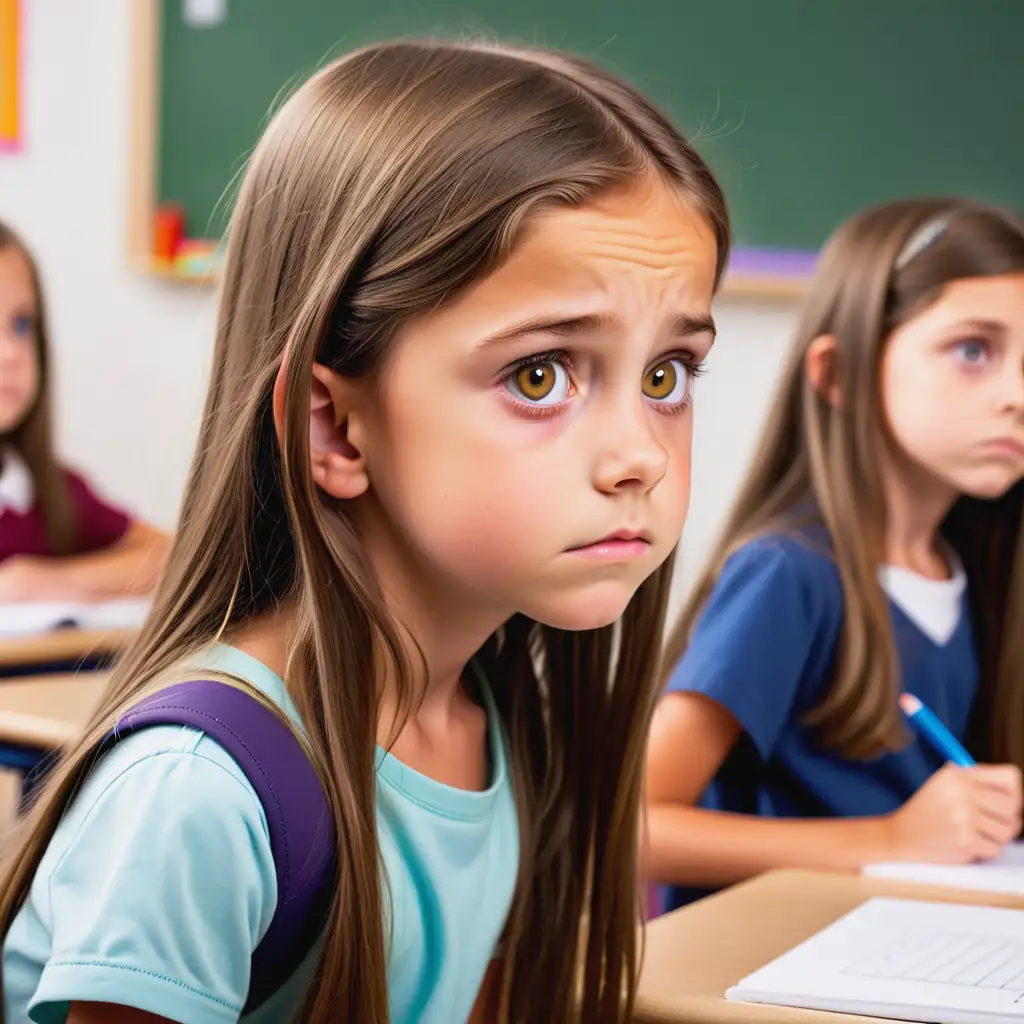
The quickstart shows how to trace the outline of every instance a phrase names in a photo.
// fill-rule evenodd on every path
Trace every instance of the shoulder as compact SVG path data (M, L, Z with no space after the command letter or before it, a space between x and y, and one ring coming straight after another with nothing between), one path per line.
M80 471L64 464L61 469L68 492L72 499L77 502L87 502L96 503L111 507L110 502L102 495L97 487L89 481L87 477Z
M773 531L761 534L749 540L733 552L729 559L741 559L768 564L785 565L789 570L805 574L833 570L835 565L828 535L818 530L794 530L790 531Z
M807 687L815 685L833 652L841 621L841 589L827 547L814 543L813 539L785 532L760 535L737 548L727 559L696 618L681 657L671 671L665 689L670 692L703 694L727 710L751 739L763 760L768 758L800 705Z
M65 838L71 842L87 822L108 818L122 835L131 833L134 842L156 845L172 826L187 826L189 836L240 829L253 838L268 835L265 813L259 798L238 764L220 745L197 729L172 724L147 728L122 739L98 759L75 800L70 814L60 828L68 826ZM177 855L180 851L175 843L170 849ZM158 819L161 827L153 828Z
M736 677L746 677L753 662L765 672L775 665L789 677L801 671L810 652L830 648L841 625L843 606L841 582L827 546L813 537L781 532L763 534L739 546L726 560L695 617L683 657L675 673L708 672L710 666L730 665Z
M827 535L820 531L801 531L765 533L747 542L730 554L723 566L717 582L718 587L734 588L744 586L758 585L777 598L787 594L794 599L816 604L826 599L831 604L842 603L841 579L831 551Z
M122 538L130 527L132 519L128 513L99 494L92 484L81 474L65 466L63 472L69 499L75 511L78 530L78 549L83 552L106 548Z
M55 903L54 913L102 920L104 928L115 930L134 921L159 930L171 926L161 918L174 917L182 904L204 909L195 913L208 922L221 919L225 927L240 927L254 946L269 924L277 901L276 876L265 814L260 800L239 767L221 746L195 729L170 725L149 727L123 739L97 761L55 833L37 875L36 886L43 883ZM96 907L97 892L113 895ZM153 886L155 876L163 880L160 886Z
M272 921L279 896L266 819L256 794L225 750L196 730L175 726L155 726L127 737L99 759L51 839L21 914L50 930L51 948L32 1001L37 1010L79 1001L108 1001L143 1009L177 1020L205 1021L237 1020L249 986L251 957ZM17 945L25 943L27 925L11 931L6 953L18 953Z

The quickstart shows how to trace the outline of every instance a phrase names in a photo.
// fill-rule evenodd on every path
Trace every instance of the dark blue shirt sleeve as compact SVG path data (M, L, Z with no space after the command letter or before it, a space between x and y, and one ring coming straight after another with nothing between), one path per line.
M822 681L807 679L810 669L831 661L830 650L836 643L841 616L841 590L828 585L828 574L836 572L825 556L796 548L796 542L759 538L730 556L697 622L689 646L670 676L666 692L694 692L710 697L730 712L750 737L762 759L767 760L790 720L807 709L802 687Z

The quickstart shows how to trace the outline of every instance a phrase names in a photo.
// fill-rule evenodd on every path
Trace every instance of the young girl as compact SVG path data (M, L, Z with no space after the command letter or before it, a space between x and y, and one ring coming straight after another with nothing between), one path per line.
M91 600L145 594L154 589L168 545L164 534L100 500L81 477L58 464L53 450L51 421L49 347L39 272L27 248L9 227L0 221L0 603L57 600Z
M714 339L709 305L729 252L724 200L707 167L665 119L636 93L585 62L547 52L409 42L371 46L328 67L297 91L272 120L252 159L232 218L212 381L181 522L148 626L118 668L108 698L36 807L0 892L6 1022L239 1021L250 983L250 959L275 912L274 866L259 801L234 762L209 737L181 727L137 731L97 762L91 752L124 710L161 682L216 670L255 688L301 731L322 776L338 839L334 902L317 952L248 1021L455 1023L488 1005L493 1020L628 1020L637 970L637 831L645 731L657 692L656 641L689 490L690 382Z
M671 884L670 907L705 889L778 867L857 869L866 862L897 859L958 862L994 855L1021 830L1021 767L1024 763L1024 555L1019 541L1024 460L1024 228L1005 211L958 201L919 201L882 206L842 227L823 255L763 441L716 550L668 646L668 690L655 716L646 768L651 878ZM897 703L903 689L921 699L978 757L1006 764L952 769L907 726Z

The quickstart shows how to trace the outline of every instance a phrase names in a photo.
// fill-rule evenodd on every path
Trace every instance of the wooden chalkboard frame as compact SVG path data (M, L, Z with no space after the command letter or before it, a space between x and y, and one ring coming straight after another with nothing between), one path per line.
M175 284L215 286L219 277L216 273L186 274L155 261L152 256L151 236L156 206L156 181L160 140L159 108L162 52L161 27L164 0L132 0L131 61L130 156L126 245L129 265L134 271ZM802 297L817 257L817 253L777 249L739 249L734 252L721 295L770 300L796 300Z

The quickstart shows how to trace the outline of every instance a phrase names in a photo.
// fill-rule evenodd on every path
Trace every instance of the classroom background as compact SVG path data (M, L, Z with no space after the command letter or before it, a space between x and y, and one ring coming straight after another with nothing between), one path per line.
M56 370L59 447L71 463L82 467L110 493L154 524L172 529L191 457L209 370L217 302L214 288L173 284L141 273L126 258L133 88L133 0L29 2L23 39L25 145L20 153L0 158L0 217L12 220L35 248L47 279ZM795 302L734 301L722 303L715 313L723 343L715 354L712 373L701 381L692 503L685 544L697 552L709 541L739 479L795 317ZM683 557L681 575L690 561Z
M59 446L66 458L139 515L162 527L173 527L193 444L208 372L217 300L215 286L174 281L142 269L132 248L153 223L139 223L138 191L157 186L139 179L168 167L188 179L188 165L205 157L185 146L140 169L138 126L146 121L147 81L159 92L160 74L144 65L161 57L146 34L148 21L177 18L184 31L217 33L244 9L238 0L115 0L85 4L72 0L8 0L20 11L21 145L0 157L0 215L15 224L39 255L49 294L56 368ZM935 183L1011 204L1022 196L1012 181L1024 144L1009 116L1024 96L1024 75L1011 50L1024 27L1024 6L1005 0L879 0L836 4L826 11L808 0L781 0L772 10L748 0L726 0L726 7L699 0L673 4L650 0L635 12L609 1L594 4L595 26L580 30L586 39L604 39L591 56L611 56L625 73L642 66L643 48L662 38L658 69L640 84L665 97L720 174L737 218L741 246L746 223L757 237L788 214L758 192L780 175L772 160L782 147L821 153L840 142L857 163L847 180L818 180L790 190L793 199L820 189L811 226L796 202L789 203L798 239L812 238L831 208L837 221L857 207L886 195L859 196L857 180L868 166L885 183L886 143L915 126L904 117L917 91L934 89L945 59L961 61L965 73L950 77L961 103L948 119L941 99L922 108L916 133L945 157L927 162L920 152L899 153L892 177L895 189L925 169L924 190ZM747 462L797 316L800 291L789 278L781 287L727 289L715 306L720 339L698 388L691 505L679 562L674 612L726 512ZM723 52L758 53L765 24L736 24L728 38L707 36L708 17L729 20L734 8L772 25L772 33L814 33L801 19L824 16L833 34L822 42L824 66L835 59L862 72L844 95L815 95L815 69L811 67L779 126L786 131L760 159L757 142L774 126L757 112L757 95L726 68L716 82L706 75ZM508 23L495 3L407 5L396 1L383 5L352 4L353 19L391 31L427 29L500 33ZM566 6L525 5L510 24L525 25L536 15L535 40L551 45L571 45L558 35L580 0L565 0ZM341 25L339 40L323 39L323 57L344 46L347 16L325 0L304 0L304 6ZM766 62L776 80L763 82L774 104L794 79L784 54L776 52ZM861 140L844 126L852 105L878 111L874 138ZM702 80L692 103L687 96L686 66L699 58ZM877 46L856 51L872 16L882 28ZM432 10L471 11L452 25L430 21ZM885 109L886 89L906 91L906 105ZM666 83L665 74L677 54L682 84ZM839 50L830 50L845 27L851 33ZM274 5L260 0L265 23ZM919 48L907 48L919 30ZM220 79L229 89L231 68ZM596 36L616 24L620 32Z
M350 45L405 32L506 37L576 50L632 79L679 121L722 180L735 220L737 256L714 310L719 336L696 394L691 501L669 614L673 618L710 548L744 474L796 325L804 286L818 246L841 220L876 201L917 194L960 194L1024 210L1024 60L1024 0L574 0L227 0L0 0L0 218L15 225L39 259L48 300L60 454L116 502L157 527L173 530L197 433L210 368L217 304L216 274L189 268L166 252L168 202L185 203L190 238L216 239L230 206L230 184L272 103L296 80ZM643 981L646 1020L750 1021L747 1008L723 1002L726 988L872 896L914 895L901 876L865 879L791 871L743 884L653 925ZM0 643L0 716L22 745L47 752L70 740L103 691L106 670L127 636L114 630L102 641L84 629L49 633L42 650ZM985 902L1022 909L1024 873L1019 862L998 888L988 878ZM23 779L0 771L0 825L14 811ZM5 92L17 81L17 139L5 146ZM5 41L17 19L17 67ZM1024 978L1024 941L1014 948Z

